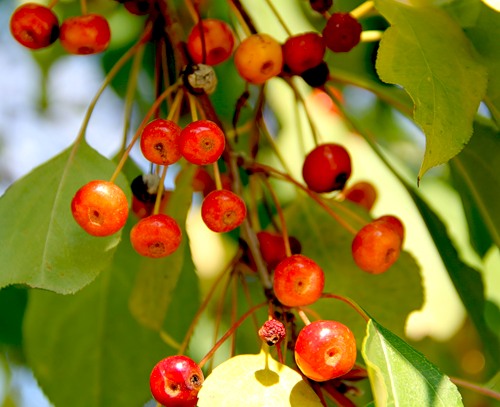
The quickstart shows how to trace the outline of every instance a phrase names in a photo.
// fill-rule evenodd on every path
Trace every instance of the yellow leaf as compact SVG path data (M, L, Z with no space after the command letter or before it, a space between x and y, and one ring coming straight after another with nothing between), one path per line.
M217 366L206 379L198 395L199 399L198 407L211 407L215 406L222 407L262 407L266 406L281 407L321 407L321 402L308 383L304 381L299 373L273 359L265 345L259 354L251 355L238 355Z

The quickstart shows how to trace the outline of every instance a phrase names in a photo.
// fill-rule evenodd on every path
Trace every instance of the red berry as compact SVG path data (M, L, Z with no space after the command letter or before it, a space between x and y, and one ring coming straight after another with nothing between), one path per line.
M313 10L320 13L324 13L328 11L332 6L333 4L333 0L310 0L310 5Z
M308 32L289 37L283 45L283 53L284 63L291 73L299 75L305 71L318 65L322 62L325 53L326 47L322 36L315 32Z
M259 242L260 250L263 259L268 265L272 269L276 267L276 265L287 257L285 246L282 234L265 231L259 231L256 235ZM299 254L301 251L301 243L294 237L289 235L289 242L292 254Z
M81 187L76 193L71 202L71 208L72 214L77 223L88 233L94 236L108 236L117 232L125 225L128 215L128 201L123 191L115 184L111 182L99 180L94 180Z
M345 198L350 201L355 203L363 207L368 211L372 209L377 197L377 191L371 183L363 181L360 181L350 186L345 192Z
M361 228L353 239L352 246L352 253L355 263L363 270L372 274L379 274L385 272L398 259L401 250L402 240L396 229L388 221L379 221L375 220Z
M241 225L246 216L246 206L244 202L239 196L232 192L227 190L215 190L208 194L203 200L201 208L201 215L204 222L209 229L215 232L222 233L231 231Z
M328 20L326 25L322 33L327 47L334 52L348 52L360 42L362 27L360 23L348 13L333 13Z
M376 219L376 221L383 222L387 222L393 229L398 235L401 239L401 242L403 242L405 233L404 226L401 220L395 216L391 215L385 215Z
M132 245L136 252L143 256L154 258L159 258L167 256L173 253L179 246L181 242L182 234L181 230L174 218L164 214L155 214L141 219L132 229L130 235L130 240Z
M279 321L275 319L270 319L264 323L258 332L260 338L267 343L268 346L273 346L280 342L286 335L286 330L284 324Z
M351 174L351 162L350 157L345 148L340 145L333 143L327 143L318 146L307 155L304 162L302 171L303 177L309 189L320 193L343 189L344 186Z
M328 65L324 60L316 66L308 69L301 73L301 78L310 86L314 88L323 87L330 78L330 73Z
M280 74L283 66L283 51L280 43L268 34L253 34L242 41L236 50L234 57L235 67L242 78L251 83L256 84L262 84L271 78Z
M203 36L200 33L200 24L196 24L192 29L187 38L187 48L191 57L196 64L202 63L213 66L221 63L229 59L232 54L235 42L235 36L230 26L222 20L208 18L201 21Z
M147 124L142 131L140 145L144 157L153 163L160 165L170 165L176 162L181 158L180 139L181 127L172 120L156 119Z
M172 407L196 407L198 399L197 395L204 381L203 373L197 364L191 359L185 356L178 355L168 357L157 363L152 370L150 377L150 387L152 395L157 402L165 406Z
M14 38L21 44L26 47L34 50L47 47L53 43L59 37L59 24L58 19L54 12L49 8L39 4L27 3L18 7L11 16L10 23L10 30Z
M296 254L286 258L279 263L275 268L273 286L276 297L282 304L291 307L298 307L308 305L317 301L320 297L323 291L325 279L323 270L319 266L319 265L309 258L300 254Z
M197 165L204 165L213 163L217 161L223 153L225 146L225 137L223 132L217 124L209 120L197 120L187 125L181 132L179 141L182 155L187 161Z
M71 17L63 21L60 28L60 42L67 52L74 54L83 55L99 53L107 49L110 41L111 34L109 25L107 21L103 16L95 14L88 14L84 15Z
M355 363L357 354L356 347L356 342L354 336L349 328L340 322L327 320L318 320L306 326L300 331L295 344L295 359L298 366L304 375L309 378L316 381L321 382L333 379L342 376L350 371L353 367Z

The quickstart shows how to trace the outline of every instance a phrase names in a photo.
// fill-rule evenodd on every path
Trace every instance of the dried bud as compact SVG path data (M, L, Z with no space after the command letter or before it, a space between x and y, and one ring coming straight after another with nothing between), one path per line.
M272 319L265 322L261 328L260 328L258 333L262 340L266 342L268 346L272 346L278 343L285 337L286 333L285 326L279 321L275 319Z

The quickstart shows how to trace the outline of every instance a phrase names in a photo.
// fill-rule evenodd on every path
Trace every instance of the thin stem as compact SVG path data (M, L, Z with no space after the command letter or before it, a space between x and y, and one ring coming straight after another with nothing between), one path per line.
M278 11L275 7L271 0L265 0L268 5L271 9L273 13L280 23L283 28L286 32L288 36L292 36L292 33L285 22L282 17Z
M299 308L298 307L297 312L299 316L306 326L311 324L311 322L307 316L303 309Z
M241 4L240 0L227 0L231 8L233 13L236 17L246 36L247 37L257 32L256 28L251 19Z
M160 104L173 92L178 89L179 84L174 84L168 88L157 98L148 111L144 117L141 123L129 144L127 148L123 154L114 172L110 179L110 182L114 182L118 176L122 169L135 143L139 138L144 128L149 121L151 117L157 109Z
M359 19L365 16L371 12L375 9L374 1L370 0L366 1L350 12L351 16L355 18L355 19Z
M352 308L367 322L371 319L367 313L353 300L347 297L335 294L329 293L323 293L321 297L322 298L328 298L340 300L347 304Z
M377 30L363 30L361 34L361 42L376 42L381 40L383 33L383 31Z
M468 381L463 379L454 377L450 377L450 379L453 383L457 385L468 389L496 400L500 400L500 393L492 389L488 388L482 386Z
M267 305L267 301L256 305L252 307L248 310L236 321L234 323L229 329L217 342L204 358L200 361L198 365L202 368L209 359L212 358L215 353L218 349L239 327L248 317L261 308Z
M87 4L86 0L82 0L80 1L81 13L82 15L86 15L87 13Z
M193 122L198 120L198 115L196 103L194 96L188 93L188 98L189 104L192 120Z
M230 270L232 270L241 257L241 249L231 260L228 264L223 270L217 277L212 284L208 292L203 301L200 305L196 313L192 319L189 327L185 334L184 339L180 346L179 350L179 354L183 354L185 353L193 333L203 312L204 312L213 296L220 283Z
M154 215L159 213L162 200L163 200L164 184L166 177L168 167L167 165L163 167L163 169L162 174L160 179L156 198L154 207L153 212Z
M168 114L166 120L172 120L176 121L175 118L178 114L180 110L180 105L183 98L184 94L183 92L177 92L175 97L173 101Z

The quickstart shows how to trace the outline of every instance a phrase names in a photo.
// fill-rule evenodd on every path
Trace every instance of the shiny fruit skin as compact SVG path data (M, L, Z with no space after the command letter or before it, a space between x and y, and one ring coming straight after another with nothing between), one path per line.
M95 236L108 236L117 232L125 225L128 215L128 201L122 189L115 184L111 182L99 180L95 180L86 184L77 191L71 202L71 208L72 214L77 223L89 234Z
M223 233L231 231L242 224L246 216L246 206L243 200L233 192L224 189L212 191L204 199L201 208L201 215L204 222L209 229L218 233Z
M347 188L344 194L346 199L359 205L363 207L368 211L372 209L377 197L377 191L371 183L364 181L360 181L353 184Z
M204 165L211 164L217 161L223 153L225 146L225 136L221 128L215 123L209 120L198 120L190 123L182 129L179 140L180 151L183 157L188 161L197 165Z
M325 279L323 270L311 259L301 254L297 254L286 258L277 265L274 272L273 288L276 297L283 305L291 307L298 307L312 304L319 299L323 291Z
M280 74L283 67L283 53L281 44L270 35L262 33L263 34L254 34L248 37L240 43L235 52L234 57L235 66L240 76L247 81L253 84L262 84L271 78Z
M60 32L60 41L62 46L71 54L84 55L99 53L107 49L110 41L111 35L109 24L103 16L96 14L87 14L68 18L61 23Z
M333 379L342 376L350 371L353 367L355 363L357 354L356 343L354 336L349 328L340 322L328 320L317 320L301 329L298 335L295 346L295 359L298 366L304 375L309 378L316 381L321 382Z
M188 52L194 63L199 64L203 63L212 66L217 65L229 59L233 52L235 41L235 37L231 28L226 22L216 19L208 18L201 21L202 29L204 37L202 41L200 30L200 24L196 24L189 33L187 40L187 46ZM205 48L205 56L203 52L203 44Z
M322 32L327 48L334 52L348 52L360 42L362 27L358 21L348 13L333 13L328 20L327 23Z
M352 242L352 255L354 260L358 267L367 272L373 274L380 274L388 270L396 261L400 255L402 242L401 238L397 231L388 222L375 220L361 228L355 236Z
M405 231L404 225L401 220L397 217L393 215L385 215L376 219L376 221L383 222L387 222L399 236L402 242L404 241Z
M181 242L182 236L181 230L174 218L164 214L154 214L146 217L140 220L132 229L130 235L130 240L133 247L136 252L145 257L156 258L166 257L176 251Z
M150 389L153 396L158 403L168 407L196 407L198 399L197 395L204 381L203 373L197 364L191 359L185 356L178 355L168 357L158 362L154 367L150 375Z
M295 35L288 38L283 45L283 53L284 63L291 73L298 75L300 75L307 70L315 67L322 62L326 51L326 46L322 37L322 36L315 32L307 32L301 34Z
M162 119L154 119L145 126L141 134L140 147L142 152L146 159L153 163L160 165L170 165L175 163L181 158L180 139L181 127L174 121Z
M260 251L263 259L272 270L276 267L278 263L285 259L287 256L282 233L274 233L267 231L259 231L256 235L259 242ZM289 243L292 254L300 254L301 250L301 245L299 241L292 236L289 236Z
M22 45L30 49L35 50L47 47L56 41L59 35L59 24L58 19L54 12L49 8L39 4L31 3L27 3L18 7L11 16L10 23L10 31L14 38Z
M343 146L333 143L326 143L319 145L307 155L304 162L302 171L303 177L309 189L318 193L329 192L343 189L345 184L351 173L351 160L348 152Z

